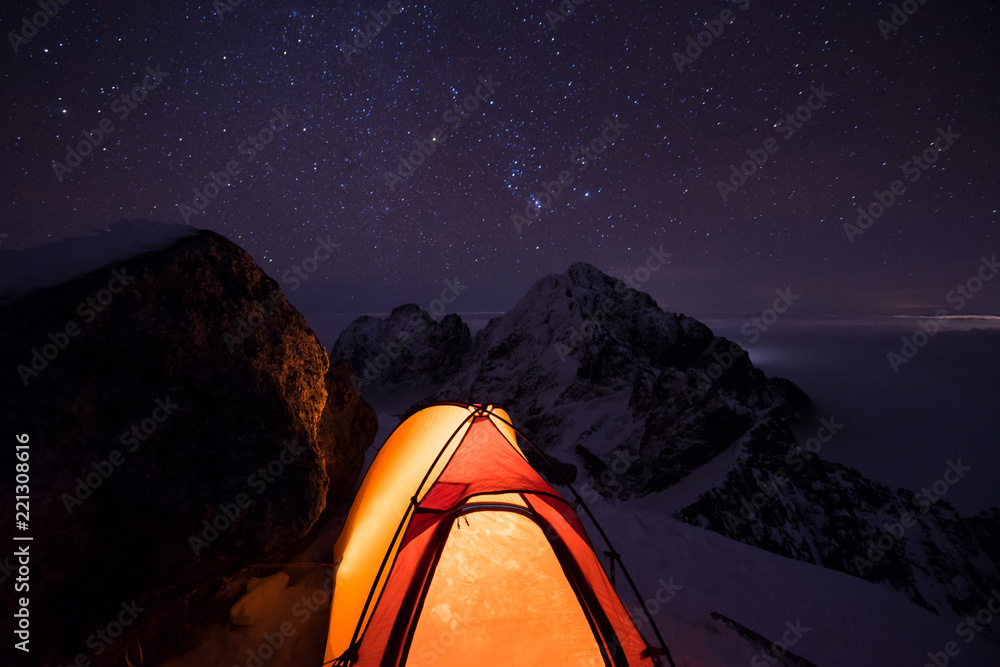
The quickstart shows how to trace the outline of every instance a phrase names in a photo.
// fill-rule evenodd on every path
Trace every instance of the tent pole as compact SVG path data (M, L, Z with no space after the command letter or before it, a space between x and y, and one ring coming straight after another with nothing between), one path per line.
M472 423L467 416L450 436L429 467L416 491L412 497L396 530L381 563L375 579L364 604L358 623L354 632L348 652L354 651L362 633L362 627L371 605L374 594L388 563L394 547L404 527L417 506L420 493L438 462L441 458L463 426L467 423ZM379 594L379 600L384 590L384 585ZM379 604L377 599L375 605ZM395 562L393 557L393 567Z
M615 549L607 535L588 506L575 488L555 466L548 457L509 421L491 411L490 416L504 422L542 458L564 485L570 489L576 501L585 511L612 554L611 558L617 561L644 613L652 628L658 642L671 667L676 667L670 652L637 587L624 564L619 553Z

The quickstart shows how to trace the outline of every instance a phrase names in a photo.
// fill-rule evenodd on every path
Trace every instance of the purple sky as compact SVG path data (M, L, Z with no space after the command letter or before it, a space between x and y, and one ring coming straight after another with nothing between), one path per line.
M894 31L890 4L878 2L800 3L779 9L758 2L585 2L563 21L556 2L310 3L248 1L220 15L211 2L70 2L36 31L21 24L38 6L27 0L4 3L0 18L8 42L2 50L4 118L0 244L11 249L105 228L121 218L141 218L213 229L241 244L278 280L313 254L321 238L341 245L292 295L297 306L311 314L383 311L408 300L426 306L449 279L468 285L459 311L504 311L539 277L585 260L616 276L637 275L655 248L672 256L641 285L665 308L698 316L760 312L780 287L801 294L795 314L853 316L933 313L997 251L998 88L995 54L996 13L988 2L927 2ZM876 202L876 190L895 201L866 231L849 239L843 227ZM999 280L970 300L962 314L998 314ZM67 152L102 124L107 131L93 154L67 160ZM389 22L348 50L374 11ZM195 212L195 192L213 179L227 186L207 194L203 212ZM735 192L719 186L732 177L733 165L751 172ZM925 170L907 162L925 152L948 127ZM526 211L531 201L544 202L545 182L559 195L543 209ZM520 226L512 216L531 212L537 220ZM401 155L413 163L399 176Z

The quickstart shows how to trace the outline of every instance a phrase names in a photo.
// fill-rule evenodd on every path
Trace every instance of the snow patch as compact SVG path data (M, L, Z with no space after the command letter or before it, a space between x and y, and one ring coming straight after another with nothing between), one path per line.
M137 220L115 222L110 229L29 248L14 250L0 250L0 301L11 301L33 291L61 284L99 269L131 258L143 253L168 247L182 238L196 234L199 230L188 226Z

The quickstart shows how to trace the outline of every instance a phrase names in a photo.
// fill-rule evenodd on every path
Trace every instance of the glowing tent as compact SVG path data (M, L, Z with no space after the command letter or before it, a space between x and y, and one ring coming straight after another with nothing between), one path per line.
M397 428L377 455L360 488L335 549L336 576L324 666L550 667L659 665L666 647L651 649L636 628L603 569L573 508L532 468L521 451L507 413L494 407L438 404L415 413Z

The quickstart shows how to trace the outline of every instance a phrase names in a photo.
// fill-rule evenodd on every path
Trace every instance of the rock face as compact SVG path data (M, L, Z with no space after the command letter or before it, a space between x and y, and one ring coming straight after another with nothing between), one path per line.
M201 231L158 249L114 263L58 285L26 293L0 307L0 347L5 357L2 420L8 432L30 436L32 656L42 665L68 663L83 653L94 665L122 664L127 647L134 662L140 640L149 665L160 654L183 650L195 640L188 629L198 617L198 604L221 588L221 580L250 565L278 561L303 541L325 510L334 511L349 497L376 429L375 414L352 388L344 365L330 367L324 348L300 315L246 252L216 233ZM96 633L117 619L124 603L140 610L121 638L105 644ZM13 473L0 478L0 494L13 496ZM3 504L4 527L13 525L13 508Z
M476 337L470 362L436 394L436 398L502 404L527 436L555 458L585 466L600 493L626 498L666 489L725 450L757 424L772 424L792 438L786 424L790 410L783 391L776 391L738 345L714 336L709 328L689 317L662 311L649 295L632 289L587 264L573 264L565 275L550 275L538 281L510 312L492 320Z
M468 326L456 314L448 314L438 323L427 312L414 304L396 307L386 319L365 316L353 321L340 335L331 349L331 360L348 360L355 372L355 382L360 389L377 393L438 384L454 376L467 360L472 340Z
M780 667L818 667L815 664L787 650L783 653L779 650L773 651L775 643L749 628L730 618L718 612L712 612L710 616L720 630L737 634L761 652L750 663L778 665ZM789 624L792 631L792 638L796 636L796 627Z
M975 614L991 590L1000 584L996 546L996 522L991 525L987 517L965 520L944 500L932 504L904 489L894 490L867 479L851 468L825 460L765 429L755 429L741 443L723 481L702 493L697 501L678 512L674 517L771 552L888 585L906 594L913 602L939 614L950 609L961 615ZM831 426L824 435L836 434L836 422L826 418L822 422Z
M992 507L982 513L969 519L969 524L982 548L994 563L1000 563L1000 508Z
M327 507L331 510L348 507L353 501L357 480L363 467L365 451L373 441L378 428L374 410L368 405L354 386L351 379L351 367L346 361L331 363L325 379L327 394L326 405L318 424L317 439L321 446L320 451L325 460L325 468L330 481L326 502Z

